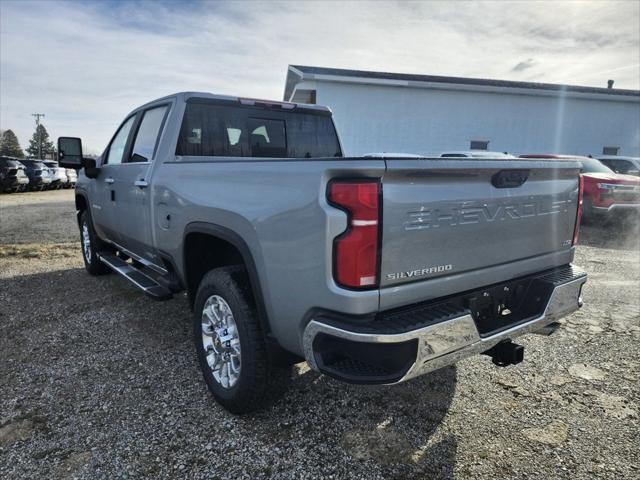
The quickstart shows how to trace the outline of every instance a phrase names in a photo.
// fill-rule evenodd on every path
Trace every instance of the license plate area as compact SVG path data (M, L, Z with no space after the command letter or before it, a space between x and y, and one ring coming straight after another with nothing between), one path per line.
M498 285L475 292L467 298L468 306L481 336L489 336L516 325L537 317L542 314L552 292L554 286L536 279L524 279Z

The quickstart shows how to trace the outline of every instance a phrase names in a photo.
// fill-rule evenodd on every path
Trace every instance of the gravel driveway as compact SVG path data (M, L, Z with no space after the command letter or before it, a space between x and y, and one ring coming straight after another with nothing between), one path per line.
M117 275L90 277L83 268L74 215L73 191L0 195L0 478L359 478L430 478L489 479L499 478L636 479L640 477L639 407L640 403L640 256L638 226L625 225L603 229L585 226L576 260L591 276L583 292L585 307L566 319L561 329L550 338L531 335L521 339L526 351L524 363L499 370L485 357L477 357L396 387L361 387L342 384L298 365L292 370L287 390L269 410L238 418L220 408L208 393L196 363L186 299L182 296L166 302L156 302L139 293Z

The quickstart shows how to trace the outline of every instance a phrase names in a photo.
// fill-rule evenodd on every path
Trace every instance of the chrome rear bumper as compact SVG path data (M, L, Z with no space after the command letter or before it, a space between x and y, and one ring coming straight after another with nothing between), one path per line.
M549 283L554 286L541 315L500 331L492 335L481 335L471 314L467 310L466 314L451 318L417 329L399 333L364 333L337 327L315 319L309 322L304 331L303 344L306 359L312 369L323 371L317 360L314 346L317 336L321 334L353 342L360 342L372 344L396 344L417 340L417 352L413 362L400 379L389 382L369 382L373 383L398 383L457 362L462 359L486 351L503 340L512 339L520 335L537 331L580 308L582 304L580 297L581 288L588 278L584 272L574 267L568 266L548 274ZM546 280L544 275L536 279Z

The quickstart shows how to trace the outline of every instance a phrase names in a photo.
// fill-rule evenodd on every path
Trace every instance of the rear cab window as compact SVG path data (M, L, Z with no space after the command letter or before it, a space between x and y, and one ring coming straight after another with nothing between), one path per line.
M280 158L287 157L287 146L286 137L285 120L263 118L250 118L247 119L247 132L250 132L249 143L250 156L255 157L269 157Z
M176 155L183 156L260 157L265 158L308 158L341 157L342 153L334 126L330 114L321 111L317 112L304 109L297 109L290 111L235 105L223 105L210 102L199 102L187 103L176 150Z

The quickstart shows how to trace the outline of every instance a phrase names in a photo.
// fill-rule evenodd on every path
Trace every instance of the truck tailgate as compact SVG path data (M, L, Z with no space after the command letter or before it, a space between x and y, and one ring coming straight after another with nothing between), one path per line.
M381 268L381 288L479 270L571 248L577 209L580 164L576 161L510 159L506 160L462 159L387 159L387 168L382 183L383 198Z

